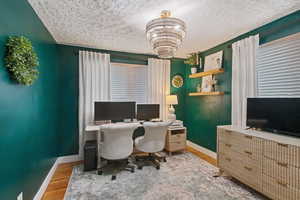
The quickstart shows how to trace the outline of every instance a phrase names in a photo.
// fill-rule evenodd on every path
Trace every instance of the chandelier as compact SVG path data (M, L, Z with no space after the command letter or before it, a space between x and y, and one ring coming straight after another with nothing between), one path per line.
M146 30L147 38L151 44L153 48L153 50L157 53L160 58L172 58L174 55L176 51L181 44L185 36L186 31L186 27L185 22L181 20L176 18L170 17L171 15L170 11L165 10L161 12L161 14L160 18L157 18L150 21L146 26Z

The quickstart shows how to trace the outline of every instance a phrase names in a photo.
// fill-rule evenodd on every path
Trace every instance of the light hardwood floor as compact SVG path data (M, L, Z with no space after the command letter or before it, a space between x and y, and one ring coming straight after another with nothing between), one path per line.
M83 162L80 161L76 162L59 164L47 188L42 198L42 200L63 200L68 184L72 171L73 167L82 163Z
M81 161L77 161L79 162L66 163L58 165L58 166L46 190L43 196L42 200L63 200L68 184L72 171L73 167L82 163ZM204 154L189 146L188 146L186 150L196 155L202 159L215 166L216 166L217 161L213 158L205 154Z

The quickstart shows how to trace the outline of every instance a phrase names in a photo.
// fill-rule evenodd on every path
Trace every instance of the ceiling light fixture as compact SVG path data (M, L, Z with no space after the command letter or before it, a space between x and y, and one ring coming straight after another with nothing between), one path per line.
M181 20L176 18L170 17L171 15L170 11L164 10L163 10L160 17L150 21L146 26L146 30L147 38L151 44L154 50L158 55L161 58L170 58L174 57L176 51L181 44L185 36L186 32L186 27L185 22Z

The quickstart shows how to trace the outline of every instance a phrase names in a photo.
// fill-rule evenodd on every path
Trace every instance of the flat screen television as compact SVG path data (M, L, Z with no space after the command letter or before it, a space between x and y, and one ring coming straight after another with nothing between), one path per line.
M131 119L131 120L135 118L136 108L136 103L134 102L106 102L103 101L99 102L95 102L94 109L94 120L96 121L109 120L114 120L114 121L127 119Z
M256 128L270 132L300 137L300 98L247 98L247 126L251 128Z
M137 119L140 120L147 120L147 121L152 119L156 119L160 117L159 115L159 111L160 109L159 104L137 104Z

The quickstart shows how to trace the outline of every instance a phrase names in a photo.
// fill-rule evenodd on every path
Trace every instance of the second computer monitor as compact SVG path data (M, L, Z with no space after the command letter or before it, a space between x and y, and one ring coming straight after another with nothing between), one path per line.
M160 109L159 104L137 104L137 119L140 120L144 120L148 121L152 119L156 119L161 117L159 115L159 111Z

